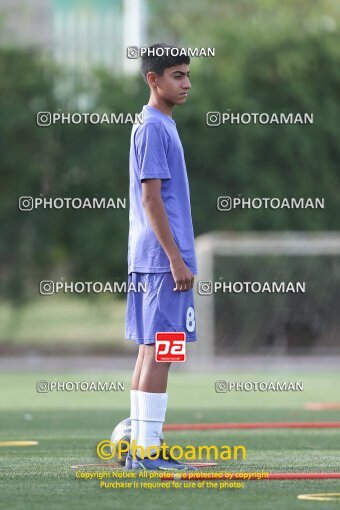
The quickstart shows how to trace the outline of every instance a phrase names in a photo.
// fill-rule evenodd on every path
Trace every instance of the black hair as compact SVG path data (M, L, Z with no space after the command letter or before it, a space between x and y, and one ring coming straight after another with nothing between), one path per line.
M158 43L147 48L148 52L141 57L141 71L145 82L147 83L147 79L146 77L148 72L155 72L158 76L162 76L165 69L177 65L185 64L190 65L190 57L187 55L179 53L184 53L180 48L164 43ZM166 50L157 53L157 48L166 48Z

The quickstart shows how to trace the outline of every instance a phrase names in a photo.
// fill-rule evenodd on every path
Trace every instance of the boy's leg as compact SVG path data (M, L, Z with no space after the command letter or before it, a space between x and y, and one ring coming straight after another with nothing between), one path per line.
M163 274L159 273L136 273L131 275L137 287L139 280L147 284L147 293L135 292L128 295L127 322L128 326L126 338L143 342L144 351L140 348L132 380L132 396L131 416L137 416L138 436L136 443L144 449L136 453L146 457L160 446L162 429L165 418L168 396L166 392L167 388L168 373L171 363L155 362L155 346L153 342L157 331L167 331L169 327L175 330L179 327L185 332L187 323L186 319L188 310L193 307L193 294L173 292L174 282L171 272ZM142 463L137 458L134 462L145 469L151 469L159 460L149 460L144 458ZM179 463L173 460L159 459L160 464L165 463L164 468L179 469ZM195 332L187 328L188 336L195 340Z
M155 344L149 345L140 345L132 380L130 396L131 402L130 414L131 422L131 446L133 440L145 449L150 446L160 446L160 437L165 419L167 400L168 396L166 392L168 376L168 373L171 363L159 363L155 361Z
M171 363L169 362L156 362L155 357L155 344L151 344L149 345L144 345L145 348L144 353L144 358L140 375L138 387L139 391L154 393L165 393L167 388L168 373Z
M131 389L133 390L137 390L139 389L139 385L140 377L141 372L144 358L145 346L146 345L143 344L139 345L139 349L137 358L132 378L131 385Z
M155 344L145 344L144 358L140 375L138 395L138 423L139 429L137 445L143 448L137 451L138 456L131 464L132 469L170 469L179 471L186 470L195 470L195 468L174 460L168 453L165 458L158 448L161 444L161 438L162 429L165 418L168 396L166 392L167 386L168 373L171 363L160 363L155 361ZM153 456L153 451L157 452L156 456Z
M133 373L131 386L130 399L130 408L131 430L131 438L130 436L131 445L133 440L138 444L139 425L138 408L138 388L141 370L142 368L144 356L144 345L140 345L134 371ZM131 446L130 451L132 451L132 446Z
M161 442L160 438L165 417L168 396L166 392L168 376L168 373L171 363L160 363L155 361L155 344L145 345L144 356L139 382L138 390L138 415L139 419L138 440L138 445L144 448L144 454L142 450L138 453L143 457L145 454L145 450L149 447L159 447Z

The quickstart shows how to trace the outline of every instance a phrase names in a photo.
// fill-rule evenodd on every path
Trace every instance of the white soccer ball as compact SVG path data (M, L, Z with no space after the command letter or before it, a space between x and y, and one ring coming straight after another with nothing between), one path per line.
M112 433L111 437L111 441L116 447L116 453L117 451L118 442L123 441L128 442L130 445L131 435L131 418L126 418L117 424ZM117 456L115 456L115 460L124 467L127 454L124 452L119 460ZM162 444L164 440L164 436L161 432L160 440ZM111 448L112 453L113 448Z

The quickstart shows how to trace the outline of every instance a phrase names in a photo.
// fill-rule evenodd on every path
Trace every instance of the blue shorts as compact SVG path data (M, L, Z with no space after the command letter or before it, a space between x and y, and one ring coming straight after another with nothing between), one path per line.
M187 342L196 341L196 323L194 307L193 289L186 291L172 291L175 287L175 283L171 272L161 273L139 273L133 272L128 275L128 288L134 288L127 293L126 325L125 336L127 340L133 340L138 344L155 344L155 332L185 332Z

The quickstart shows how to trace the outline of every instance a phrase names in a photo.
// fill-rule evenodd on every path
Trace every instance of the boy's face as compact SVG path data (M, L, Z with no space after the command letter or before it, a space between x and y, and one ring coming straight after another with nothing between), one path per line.
M148 73L151 74L149 83L155 93L170 104L176 105L180 105L186 102L188 92L191 87L191 84L189 78L190 74L189 65L185 64L181 64L167 68L164 71L163 76L159 76L155 73Z

